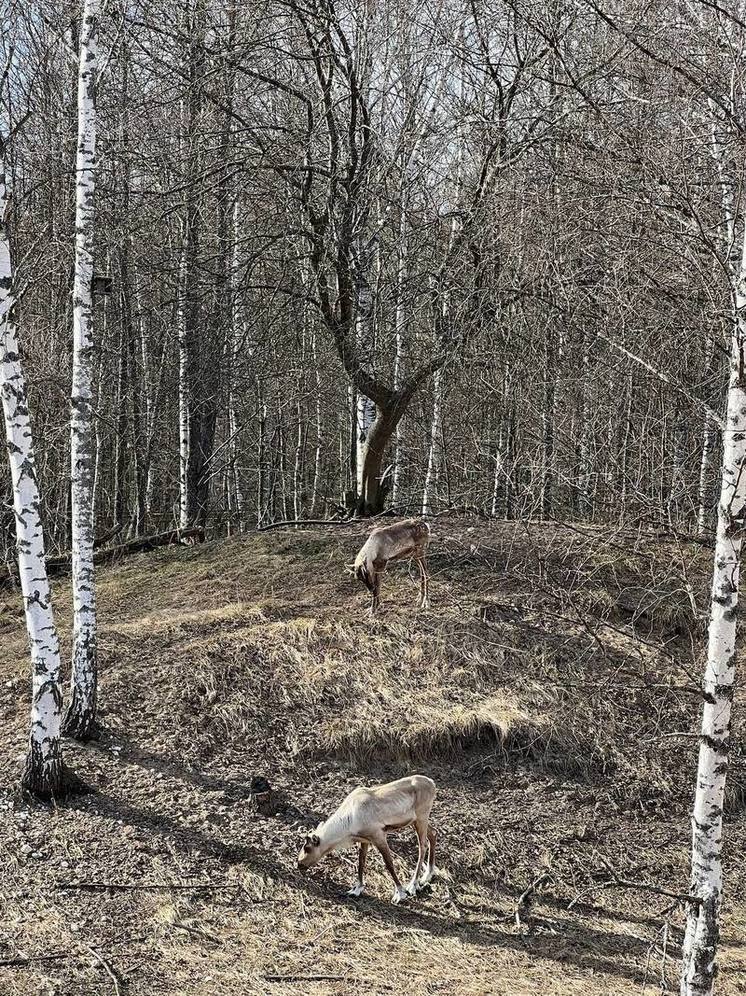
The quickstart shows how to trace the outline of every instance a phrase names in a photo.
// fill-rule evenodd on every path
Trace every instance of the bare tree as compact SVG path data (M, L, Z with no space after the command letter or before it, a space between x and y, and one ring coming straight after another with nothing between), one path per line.
M60 680L60 653L46 569L44 543L26 381L20 358L20 350L14 316L13 274L9 240L6 226L9 204L3 150L0 146L0 335L0 396L2 400L6 438L12 480L19 573L31 653L33 681L29 748L22 777L22 788L34 796L44 799L63 795L64 777L61 744L62 694Z
M73 361L71 409L72 564L73 568L74 632L71 697L63 723L63 732L78 739L86 740L97 735L97 631L94 565L93 560L94 530L93 487L95 462L93 414L94 332L94 302L93 298L95 197L96 101L98 54L98 21L101 6L98 0L85 0L82 12L78 85L78 134L76 164L75 264L73 294Z

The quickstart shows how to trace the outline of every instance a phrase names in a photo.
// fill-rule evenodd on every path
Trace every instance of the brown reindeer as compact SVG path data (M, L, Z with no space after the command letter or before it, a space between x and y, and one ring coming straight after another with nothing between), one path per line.
M359 843L357 883L349 890L349 895L359 896L364 890L364 872L369 848L371 844L380 851L387 869L396 887L392 900L396 905L430 882L435 871L435 833L429 825L429 818L436 793L435 783L427 776L413 775L383 785L369 788L359 787L352 791L333 814L306 837L297 859L298 868L304 871L319 863L326 854L352 843ZM411 881L404 888L397 875L387 840L387 834L411 827L415 830L419 846L417 863ZM424 874L420 876L427 852L427 863Z
M429 580L426 567L426 553L430 537L430 526L424 521L417 519L410 519L373 529L357 556L354 565L354 573L357 579L365 585L372 594L370 613L374 615L380 605L380 594L381 576L390 562L413 559L417 562L420 574L420 607L429 608Z

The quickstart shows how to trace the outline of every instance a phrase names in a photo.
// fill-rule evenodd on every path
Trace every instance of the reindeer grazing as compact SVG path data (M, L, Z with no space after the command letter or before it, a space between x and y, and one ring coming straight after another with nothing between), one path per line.
M428 587L428 577L426 567L426 552L430 537L430 526L424 521L417 519L411 519L373 529L357 556L354 565L355 576L368 588L372 595L370 614L374 615L380 605L380 593L381 575L386 569L388 563L408 559L416 559L420 574L420 607L429 608Z
M298 856L298 868L304 871L318 864L327 853L355 842L359 844L357 881L347 894L358 897L364 890L364 871L369 848L372 843L381 853L386 867L396 886L392 901L397 904L430 882L435 870L435 833L429 826L429 818L436 793L435 783L427 776L413 775L379 786L370 788L358 787L350 793L335 812L312 833L307 836ZM406 888L402 887L396 872L387 840L388 833L405 829L412 826L417 834L419 848L417 864L412 877ZM427 867L421 879L420 874L424 862L426 846L428 851Z

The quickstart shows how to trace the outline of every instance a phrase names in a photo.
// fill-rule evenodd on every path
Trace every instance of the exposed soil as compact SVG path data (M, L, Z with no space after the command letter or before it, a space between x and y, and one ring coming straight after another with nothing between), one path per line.
M417 571L394 567L384 579L382 617L367 618L367 595L344 571L367 532L364 526L279 531L140 555L99 571L102 740L85 747L66 742L66 762L97 791L51 808L22 802L16 794L29 708L28 661L19 594L5 589L0 606L0 752L0 837L5 867L0 898L0 994L44 996L262 994L631 994L676 993L683 910L675 898L615 883L614 876L681 894L687 887L690 799L694 773L703 627L695 612L706 604L711 556L704 547L638 534L540 524L486 523L440 518L433 527L431 611L417 611ZM396 908L379 857L371 856L367 894L357 900L343 895L354 877L354 852L340 852L303 877L294 864L301 837L357 784L380 782L416 770L432 775L440 789L433 813L441 872L427 892ZM721 994L746 993L744 696L738 695L728 819ZM69 660L70 584L57 581L55 599L65 655ZM270 813L256 812L248 795L254 775L264 775L274 787ZM391 843L401 865L413 862L413 840L403 836Z

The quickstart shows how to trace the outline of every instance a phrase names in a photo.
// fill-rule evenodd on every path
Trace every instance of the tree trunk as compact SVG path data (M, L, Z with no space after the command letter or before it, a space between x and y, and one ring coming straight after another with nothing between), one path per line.
M400 193L400 214L396 284L395 335L395 351L393 375L393 390L398 390L401 383L405 316L404 301L404 290L406 281L408 256L406 204L406 196L402 185ZM401 483L401 421L396 425L393 476L392 501L395 506L399 498Z
M311 334L311 344L314 374L315 392L315 439L313 480L311 494L311 516L317 512L318 497L321 475L321 462L323 442L323 437L321 407L321 380L317 354L316 333L315 328Z
M708 529L712 509L711 505L712 499L712 465L717 443L717 427L707 416L704 423L698 487L698 500L697 533L700 537L705 535Z
M257 376L256 383L257 403L259 411L259 417L257 451L257 525L261 525L264 520L266 512L265 493L265 466L266 444L266 430L268 411L266 402L263 397L263 391L261 382Z
M22 789L43 799L58 796L63 792L63 767L60 735L61 729L62 697L60 682L60 654L45 563L44 544L26 385L13 315L12 274L10 247L4 220L8 202L4 164L0 159L0 388L12 481L19 571L32 661L32 700L29 750L22 777Z
M555 396L554 352L551 340L552 331L548 327L545 351L545 362L543 384L542 423L542 461L541 468L542 478L540 490L540 517L545 520L551 515L553 503L554 465L554 430Z
M722 887L722 867L721 862L723 807L730 740L730 717L735 675L735 648L741 550L746 522L746 335L746 231L745 227L740 269L736 284L734 316L730 347L730 371L722 462L722 476L715 548L707 663L703 683L703 708L695 798L692 820L692 864L690 894L699 901L688 905L681 982L681 996L710 996L714 985Z
M442 410L442 370L435 371L433 382L433 409L431 423L427 470L423 489L422 510L422 515L427 516L433 513L433 492L437 485L441 462Z
M360 249L359 270L357 280L357 308L356 327L358 348L363 362L367 367L371 367L374 347L374 297L367 270L367 253L365 249ZM364 481L367 440L376 419L376 406L374 402L359 391L357 395L357 413L356 417L357 433L357 492L359 500L363 497L365 486Z
M386 448L394 433L397 425L404 413L404 408L386 412L379 410L375 421L371 427L362 451L360 484L356 512L358 516L376 515L383 511L386 495L385 489L381 485L381 472Z
M188 94L182 106L184 143L186 147L184 236L181 271L181 319L179 329L179 411L180 445L180 524L182 529L197 523L201 515L201 486L204 469L201 458L203 446L202 414L206 399L201 388L199 373L204 359L201 354L200 333L203 323L198 283L198 260L201 231L201 207L198 186L202 165L200 150L200 127L202 111L202 78L204 71L204 54L202 46L203 0L197 0L187 22L189 43Z
M244 493L240 463L239 430L237 407L238 393L236 389L236 376L239 353L243 337L243 313L238 280L239 256L240 204L237 196L234 201L232 215L232 259L230 279L231 319L231 327L230 358L228 374L228 415L230 442L229 447L230 478L229 487L233 489L235 506L239 522L239 529L243 528L247 505Z
M629 480L630 471L629 467L632 435L634 429L632 417L634 382L631 368L626 379L626 393L624 426L621 447L622 459L619 520L623 521L627 515Z
M577 505L582 517L586 519L592 519L593 505L592 496L590 492L591 476L591 413L592 409L591 400L590 356L591 340L591 334L589 330L585 330L583 337L582 374L582 394L578 484L578 498Z
M129 406L130 422L129 441L132 456L134 500L134 513L129 524L129 533L140 536L145 530L147 475L144 431L141 400L141 379L138 375L138 355L142 357L142 338L135 330L133 315L130 269L131 238L129 233L123 237L119 254L119 295L122 336L127 354L127 364L130 382L128 402L124 404L125 418ZM123 172L122 215L128 224L131 213L131 172L129 152L129 76L128 51L125 44L122 59L122 103L120 128L122 153L125 163Z
M74 612L71 698L63 723L63 732L80 740L87 740L99 733L96 718L97 694L97 642L95 585L93 555L94 533L93 508L94 432L91 402L94 357L92 284L93 280L96 117L95 94L97 70L97 23L100 5L99 0L85 0L81 28L78 95L78 141L76 171L76 242L73 299L73 362L71 410L72 575Z

